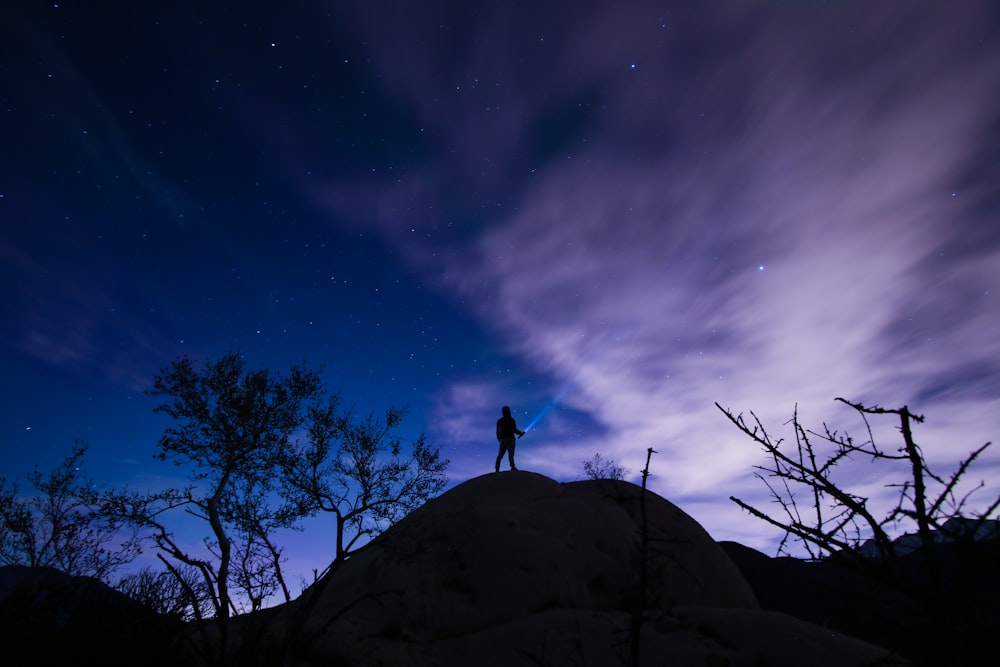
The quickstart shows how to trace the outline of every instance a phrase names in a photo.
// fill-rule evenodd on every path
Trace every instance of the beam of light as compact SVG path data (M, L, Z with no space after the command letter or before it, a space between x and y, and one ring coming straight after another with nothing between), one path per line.
M570 388L570 383L566 383L557 393L555 397L544 406L524 429L525 433L530 432L543 418L547 414L557 405L558 405L568 392Z
M525 428L525 433L531 431L541 420L557 403L559 399L554 399L546 404Z

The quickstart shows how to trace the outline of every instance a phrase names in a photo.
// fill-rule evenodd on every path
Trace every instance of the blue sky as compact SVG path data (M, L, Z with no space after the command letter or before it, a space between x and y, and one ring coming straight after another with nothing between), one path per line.
M834 397L909 408L927 417L915 436L941 474L1000 431L1000 230L997 193L1000 114L1000 16L989 2L968 1L960 11L936 2L638 2L625 3L485 2L254 3L252 8L192 3L5 3L0 63L0 268L4 297L0 304L0 471L7 477L58 464L78 437L90 443L86 472L105 485L155 486L173 481L177 471L151 460L166 422L145 394L156 371L183 354L205 360L239 349L252 367L322 366L330 388L363 411L408 404L407 430L426 433L450 460L453 484L491 470L496 452L493 423L506 403L522 425L548 410L518 448L518 466L569 481L596 451L627 466L637 481L648 446L656 449L649 486L696 518L715 537L769 549L776 535L728 501L731 494L766 506L766 491L751 473L764 459L713 405L756 414L779 436L796 406L804 423L863 434L864 425ZM841 474L880 503L891 494L882 470L861 462ZM968 481L984 483L983 502L1000 492L1000 452L990 449ZM898 435L889 421L874 423L880 444L894 448ZM296 560L323 559L321 543L305 539Z

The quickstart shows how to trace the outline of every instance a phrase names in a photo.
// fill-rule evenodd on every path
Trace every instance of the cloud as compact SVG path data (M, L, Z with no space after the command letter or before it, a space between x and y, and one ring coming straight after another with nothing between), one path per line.
M372 221L419 266L430 250L445 265L434 278L493 330L509 351L554 385L571 381L574 388L560 401L573 421L590 421L575 439L569 426L547 441L541 429L523 455L536 469L564 477L597 450L638 472L648 447L657 448L655 488L665 497L705 504L705 489L720 489L717 500L725 505L728 488L743 488L759 453L729 425L713 405L758 413L767 424L781 426L798 404L810 424L843 417L834 396L898 406L910 401L946 420L955 439L974 444L1000 425L997 407L1000 311L990 290L1000 276L1000 238L990 237L972 252L961 238L984 222L976 208L990 185L969 180L970 164L982 159L978 141L997 117L1000 56L986 5L969 6L961 17L932 7L892 4L871 8L848 3L823 11L689 13L665 18L643 4L633 12L578 14L558 29L529 20L515 37L510 15L482 14L465 38L398 26L387 36L412 47L406 59L380 58L382 72L434 131L453 161L432 161L406 185L368 184L382 201L444 199L455 182L474 184L482 201L507 188L509 197L473 235L417 245L399 236L395 210L376 212ZM490 387L452 386L436 411L450 439L478 438L484 405L497 399ZM718 510L719 531L743 533L733 512ZM347 186L327 186L321 197L342 207ZM983 463L995 472L1000 462L994 453ZM954 411L967 419L957 423L940 414ZM875 480L871 492L891 497ZM761 489L749 499L766 503Z

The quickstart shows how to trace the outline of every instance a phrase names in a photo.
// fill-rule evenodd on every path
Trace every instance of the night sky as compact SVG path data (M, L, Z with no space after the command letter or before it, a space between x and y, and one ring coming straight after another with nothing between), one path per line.
M758 415L776 436L795 439L784 424L796 409L809 427L830 426L865 439L864 425L836 396L925 414L915 438L941 474L1000 430L1000 10L987 1L551 2L32 2L13 0L0 9L0 477L56 466L79 438L90 444L84 472L105 486L151 488L179 482L175 468L152 460L166 421L145 393L157 371L184 354L201 362L238 349L252 368L322 367L329 387L362 412L407 404L406 435L422 432L449 458L452 484L492 471L500 406L509 403L522 428L543 415L518 445L518 466L565 481L582 477L581 461L598 452L628 467L635 482L653 446L650 487L688 512L716 537L767 549L777 535L730 503L730 494L767 506L766 490L752 472L765 458L713 405ZM1000 443L969 476L984 503L1000 492ZM862 461L842 473L877 500L891 494L877 468ZM318 538L298 544L296 559L325 558L330 542ZM901 442L889 419L873 422L879 443L892 450Z

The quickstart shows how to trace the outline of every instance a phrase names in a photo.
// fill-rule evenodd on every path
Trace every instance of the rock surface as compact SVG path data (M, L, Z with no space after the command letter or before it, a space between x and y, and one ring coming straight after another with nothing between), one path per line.
M725 664L730 665L827 665L908 664L880 648L783 614L761 610L751 588L729 557L696 521L666 500L647 491L644 511L648 530L647 573L641 626L635 623L641 566L642 489L632 484L607 480L563 483L530 472L504 472L471 479L421 507L360 551L294 601L261 614L238 619L242 664L269 664L280 658L299 665L629 665L632 630L641 627L641 665Z
M48 567L33 568L15 565L0 567L0 644L3 648L4 665L52 665L73 664L88 660L110 667L136 664L137 656L143 656L141 662L148 667L175 664L169 651L163 649L177 633L178 623L156 614L94 578L70 576ZM161 647L150 653L150 646Z
M916 587L893 585L882 577L866 575L834 557L814 562L785 557L771 557L737 543L725 542L720 544L750 583L763 609L780 612L878 644L909 658L917 665L977 666L996 662L996 630L1000 624L1000 540L994 539L973 545L937 544L935 553L940 566L944 599L928 598L931 589L923 558L916 554L904 556L898 564L898 573L911 582L925 582Z

